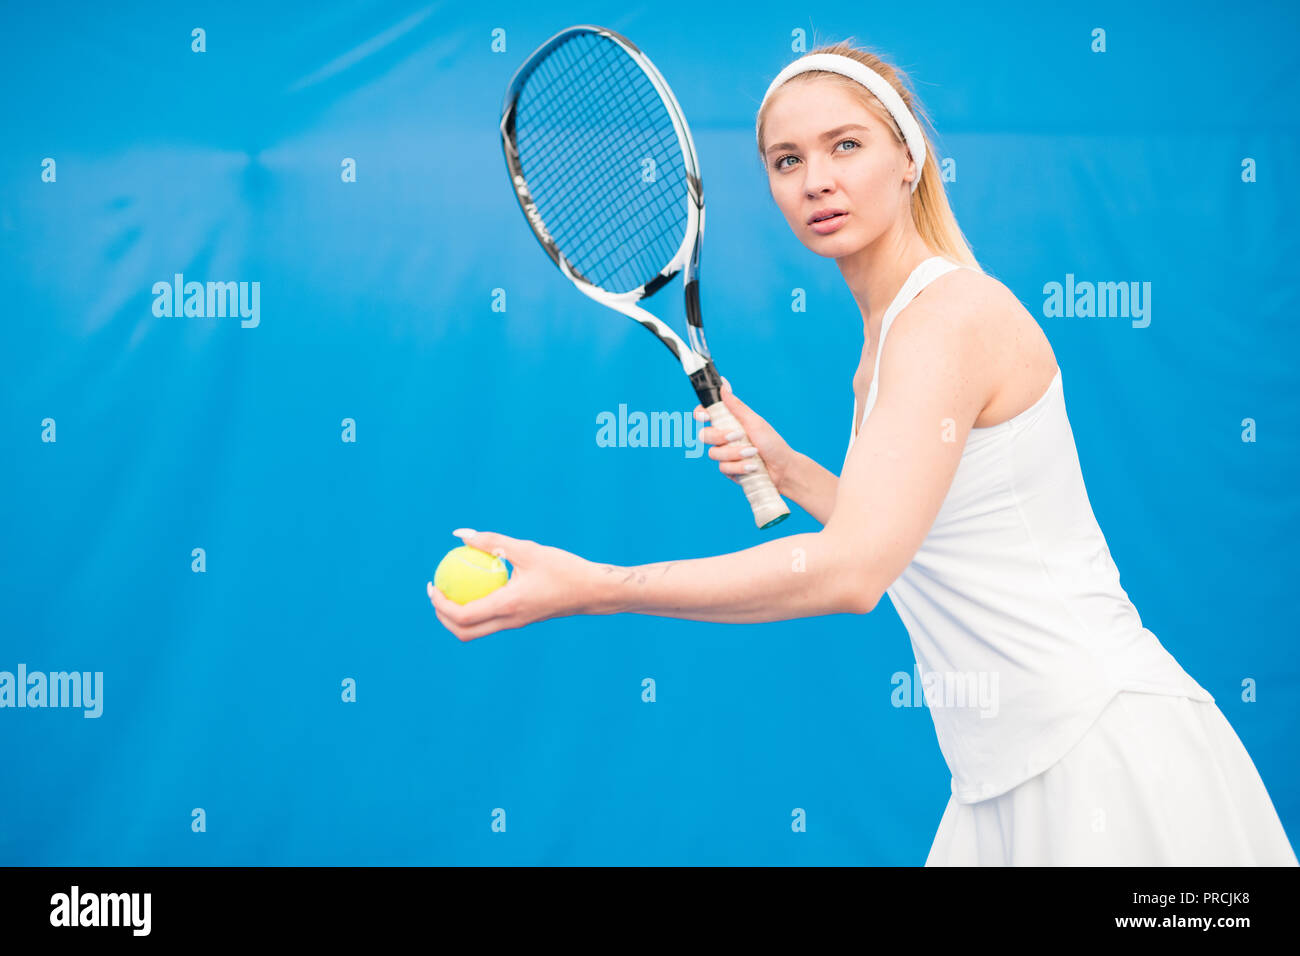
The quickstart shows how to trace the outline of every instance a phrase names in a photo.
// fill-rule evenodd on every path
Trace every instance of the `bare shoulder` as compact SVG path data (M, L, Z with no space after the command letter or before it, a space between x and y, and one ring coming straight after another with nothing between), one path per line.
M1014 311L1025 312L1008 288L996 279L983 273L963 268L950 271L932 280L895 317L889 338L914 342L920 348L958 350L976 366L987 367L989 358L1000 351L1002 341L1014 321Z
M1007 324L1008 320L1022 319L1034 323L1033 319L1009 288L993 276L967 268L959 268L946 273L934 280L909 304L908 308L917 307L918 312L930 312L946 315L959 322L971 320L983 323Z
M975 427L988 427L1014 416L1032 404L1050 385L1058 367L1049 341L1037 322L1006 284L985 273L966 268L953 270L934 280L897 315L896 324L903 326L901 338L913 338L923 348L961 349L967 360L961 364L970 376L970 385L984 397Z
M987 348L990 354L1005 359L999 365L1003 374L1010 375L1015 368L1037 369L1039 379L1045 371L1049 383L1055 371L1055 358L1050 345L1038 322L1006 285L995 277L964 267L945 274L932 282L908 307L952 324L955 330L973 333Z

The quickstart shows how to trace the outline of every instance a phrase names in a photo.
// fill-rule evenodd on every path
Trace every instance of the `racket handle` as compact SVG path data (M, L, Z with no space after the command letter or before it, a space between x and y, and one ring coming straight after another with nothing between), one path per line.
M755 454L750 460L758 465L756 471L739 476L739 481L752 509L757 527L763 529L773 526L789 516L790 511L775 487L760 455ZM742 436L732 444L751 445L742 427L721 399L707 408L710 424L720 429L722 434L726 435L734 431L740 431Z

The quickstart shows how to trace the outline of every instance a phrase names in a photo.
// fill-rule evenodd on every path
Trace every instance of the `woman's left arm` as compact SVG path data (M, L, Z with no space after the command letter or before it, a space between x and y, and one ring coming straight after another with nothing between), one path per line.
M970 429L995 389L1003 361L986 312L977 308L944 311L921 298L897 315L881 358L877 400L852 447L839 480L834 509L822 531L786 536L731 554L629 567L593 563L563 550L488 532L463 534L464 543L502 555L516 567L510 582L483 598L458 606L430 584L427 591L441 622L463 641L553 617L578 614L636 613L724 623L754 623L839 613L869 613L919 549L946 497Z
M855 550L824 530L780 538L737 552L707 558L680 560L628 567L604 564L594 565L596 572L588 614L636 613L724 623L759 623L839 613L867 613L866 596L854 566Z
M839 613L867 613L866 590L855 574L854 551L825 530L779 538L742 551L704 558L679 560L636 566L621 566L591 562L563 550L490 532L475 532L461 535L466 544L502 556L514 565L514 575L505 586L480 599L459 606L430 584L427 589L440 621L463 641L559 616L635 613L726 623L755 623Z

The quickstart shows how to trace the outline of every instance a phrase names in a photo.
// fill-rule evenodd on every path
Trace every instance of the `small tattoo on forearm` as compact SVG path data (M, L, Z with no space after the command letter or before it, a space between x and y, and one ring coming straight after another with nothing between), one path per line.
M626 583L635 578L637 584L644 584L647 580L647 575L646 571L640 568L622 568L607 565L601 567L601 571L606 574L612 573L624 569L627 573L620 583ZM669 562L662 566L661 575L666 573L671 567L675 566L676 562ZM655 566L648 566L646 567L652 568Z

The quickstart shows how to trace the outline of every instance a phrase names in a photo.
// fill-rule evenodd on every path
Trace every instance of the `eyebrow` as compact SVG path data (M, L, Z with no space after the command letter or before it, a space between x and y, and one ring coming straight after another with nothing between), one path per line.
M823 141L830 139L840 134L849 130L857 129L869 131L868 127L858 124L847 124L825 132L820 135L819 139ZM769 153L775 150L788 149L798 149L797 145L789 142L782 142L768 147L767 152Z

